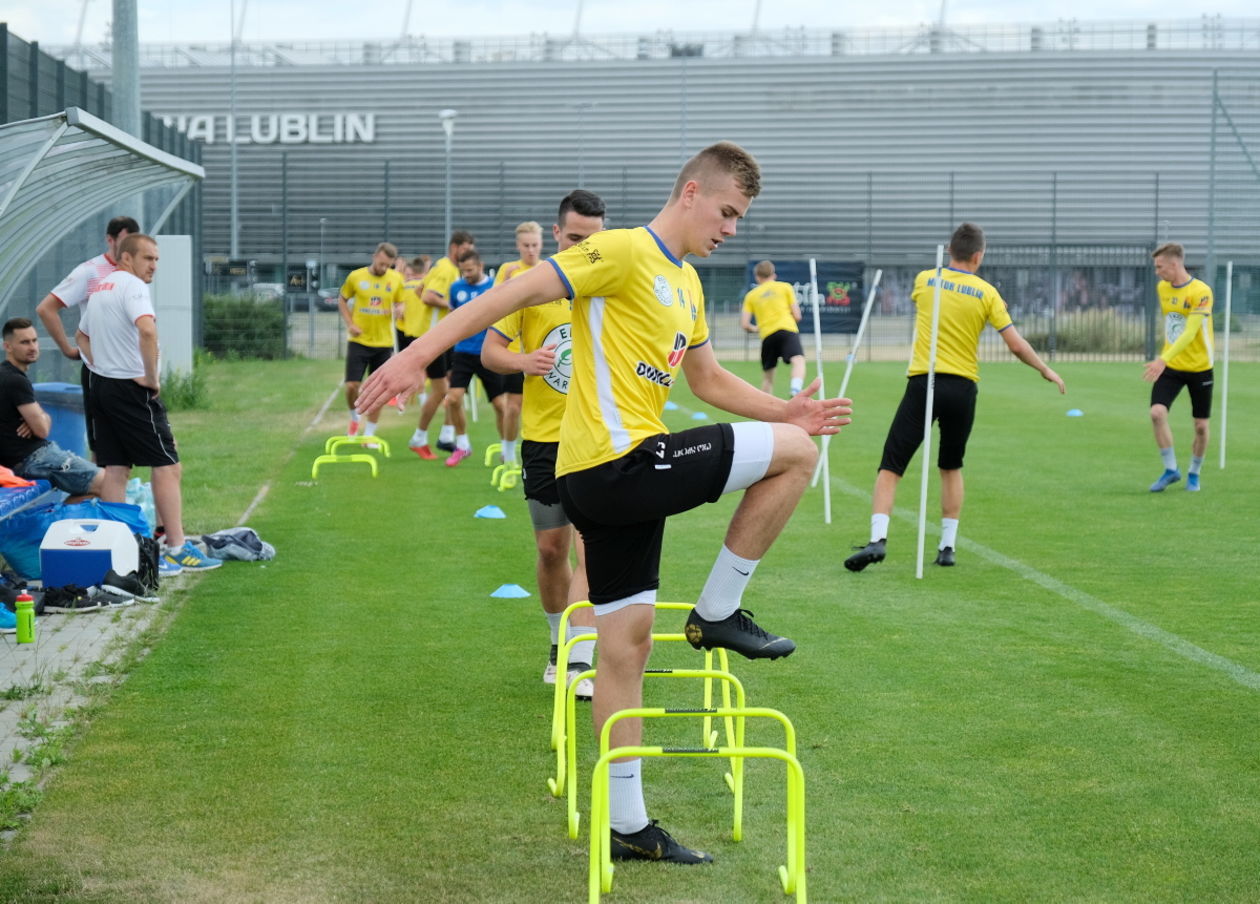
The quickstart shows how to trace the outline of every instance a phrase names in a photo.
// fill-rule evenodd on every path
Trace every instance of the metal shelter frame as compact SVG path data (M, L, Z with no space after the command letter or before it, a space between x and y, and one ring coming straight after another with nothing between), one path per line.
M175 194L147 231L156 236L181 201L205 174L203 167L152 146L75 106L61 113L0 125L0 314L7 309L9 299L46 250L93 215L153 190L172 189Z

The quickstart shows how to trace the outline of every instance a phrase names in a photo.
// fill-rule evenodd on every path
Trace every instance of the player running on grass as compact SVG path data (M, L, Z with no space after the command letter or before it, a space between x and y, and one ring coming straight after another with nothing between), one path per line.
M521 431L524 484L538 552L537 571L540 600L551 630L550 661L544 672L543 683L555 683L560 619L568 604L587 599L584 553L580 538L571 544L574 530L560 503L555 472L561 423L565 410L572 365L571 305L566 297L518 310L497 322L487 333L480 355L484 364L500 373L524 373ZM553 233L560 252L604 229L605 207L601 197L579 188L562 199ZM590 668L595 642L582 640L574 645L568 670L569 678ZM594 613L589 609L578 609L569 626L569 637L594 631ZM577 697L589 700L594 689L589 679L582 680L575 692ZM577 568L570 570L569 551L572 544L577 556ZM517 343L520 352L510 350Z
M1177 468L1172 431L1168 423L1169 410L1183 387L1187 388L1191 402L1194 433L1186 490L1200 491L1199 477L1208 444L1213 382L1213 327L1212 323L1213 291L1206 283L1191 276L1184 266L1184 247L1175 243L1166 243L1153 251L1154 268L1159 280L1157 291L1164 323L1164 341L1161 354L1145 366L1144 379L1152 383L1150 414L1156 439L1165 471L1148 489L1159 493L1182 478Z
M761 388L764 392L773 393L774 376L779 359L790 366L789 394L794 395L802 389L805 372L805 360L798 327L802 314L792 286L777 280L773 262L764 259L755 266L754 273L757 285L745 295L741 314L741 327L747 332L760 333L763 376Z
M720 366L710 343L700 280L686 255L709 256L731 236L761 188L757 160L735 144L720 142L701 151L683 166L666 205L646 227L605 231L592 236L458 310L365 383L360 404L366 408L417 386L426 362L452 340L474 333L516 310L567 296L573 303L573 371L556 466L561 504L585 541L587 575L597 615L599 668L593 707L597 732L612 713L641 705L643 676L650 649L665 519L739 489L744 491L720 552L684 630L694 648L726 647L751 658L777 658L792 653L795 643L761 629L741 606L743 591L756 566L785 525L809 481L818 452L809 435L834 434L851 419L848 400L813 400L817 382L788 401L765 394ZM615 762L611 770L611 856L699 864L713 858L683 846L646 816L638 759ZM671 435L660 420L669 391L681 368L692 391L702 400L751 421L701 426ZM613 747L639 744L642 731L639 719L616 722L611 739Z
M365 372L374 372L390 358L394 349L393 322L392 317L395 305L400 303L404 280L402 275L392 267L398 256L396 246L383 241L377 246L370 265L351 272L343 283L338 301L339 312L348 332L345 375L346 396L351 415L348 434L353 436L360 428L360 414L355 406ZM374 435L383 403L367 412L365 435Z
M976 275L985 254L985 236L979 225L964 222L955 230L949 244L950 265L942 270L938 340L932 419L939 421L940 437L938 464L941 480L942 533L935 565L953 566L958 525L964 498L963 460L974 417L977 392L979 338L987 323L997 329L1014 356L1066 392L1062 378L1045 364L1013 325L1005 303L995 288ZM936 272L934 268L917 274L911 298L917 308L915 336L907 386L887 436L873 494L870 542L845 559L845 568L856 572L885 559L887 534L897 486L923 439Z

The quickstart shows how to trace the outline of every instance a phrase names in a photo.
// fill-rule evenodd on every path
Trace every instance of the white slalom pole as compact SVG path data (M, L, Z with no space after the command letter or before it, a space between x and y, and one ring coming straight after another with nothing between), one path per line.
M810 258L810 297L813 314L816 366L819 381L818 398L826 398L824 377L819 296L818 292L816 258ZM829 435L823 435L822 440L822 450L820 458L820 464L824 480L824 523L829 525L831 521L831 490L829 478Z
M1232 282L1233 264L1232 260L1227 263L1227 279L1225 297L1224 345L1220 429L1220 460L1219 465L1220 469L1224 469L1226 465L1226 447L1227 411L1229 384L1229 357L1231 332Z
M882 268L876 273L868 294L858 328L849 354L846 359L847 363L845 372L837 398L844 398L857 355L865 330L878 286L882 278ZM823 462L821 458L816 465L811 482L811 487L816 486L820 477Z
M934 402L934 386L939 327L940 304L944 246L938 244L933 299L926 393L924 438L922 445L922 474L919 513L916 570L916 579L922 579L923 575L927 501L930 468L932 414Z

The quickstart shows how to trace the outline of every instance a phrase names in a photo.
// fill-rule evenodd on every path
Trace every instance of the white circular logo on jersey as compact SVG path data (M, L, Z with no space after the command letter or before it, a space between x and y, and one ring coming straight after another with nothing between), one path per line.
M1165 316L1165 327L1167 340L1170 344L1174 344L1184 331L1187 323L1186 318L1181 312L1168 312Z
M370 290L371 284L369 280L364 280L359 283L359 288L364 291Z
M665 306L670 306L673 301L673 291L667 279L661 275L656 275L654 283L654 293L658 301Z
M455 295L456 299L461 303L465 302L470 298L470 293L466 290L460 290Z
M572 374L572 339L571 324L566 323L553 328L544 339L542 345L555 345L555 363L548 373L543 375L543 379L551 388L563 394L567 394Z

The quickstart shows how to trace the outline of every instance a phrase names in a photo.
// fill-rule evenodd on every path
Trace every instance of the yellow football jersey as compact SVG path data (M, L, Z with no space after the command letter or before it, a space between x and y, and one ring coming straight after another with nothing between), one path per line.
M504 263L496 273L494 282L496 286L510 279L527 272L537 265L542 261L526 267L519 258L518 260ZM509 350L518 353L522 351L519 338L509 336ZM556 441L554 440L538 440L533 437L527 437L539 441ZM522 415L522 425L524 422L524 415Z
M562 422L556 474L560 475L585 469L622 457L648 436L667 432L660 415L687 350L709 341L700 279L693 266L674 257L648 228L605 230L547 260L561 277L572 300L573 363L568 402Z
M782 281L770 280L755 287L744 296L743 310L753 315L756 320L759 336L763 340L774 333L780 331L799 332L798 324L792 313L792 306L797 300L792 286Z
M432 290L444 298L448 297L450 285L460 277L460 272L457 265L447 257L443 257L434 264L424 279L424 291Z
M951 268L942 268L940 308L936 372L960 375L978 382L978 339L987 323L1000 332L1012 325L1005 303L995 288L974 274ZM924 270L917 275L912 293L912 299L917 309L914 346L908 376L928 373L936 270Z
M508 339L510 348L519 347L521 351L530 352L548 345L555 345L555 362L550 372L542 376L526 374L524 378L521 420L521 437L534 442L558 442L572 374L572 345L571 304L567 298L528 307L513 312L493 325L492 329Z
M423 283L422 278L405 279L400 295L400 300L403 305L403 315L396 320L396 326L403 334L414 337L419 336L427 326L427 312L434 309L422 303L420 299Z
M1161 355L1169 350L1181 336L1186 327L1188 318L1193 314L1204 315L1197 335L1186 348L1166 363L1169 368L1189 372L1201 372L1213 368L1214 354L1212 311L1213 303L1213 291L1207 284L1194 277L1189 282L1177 288L1167 281L1160 281L1156 287L1164 323L1164 343Z
M394 343L391 327L392 305L400 299L404 279L396 270L388 269L383 276L375 276L367 266L350 273L343 284L341 294L350 308L353 322L364 331L357 337L349 337L351 341L368 347L392 347Z

